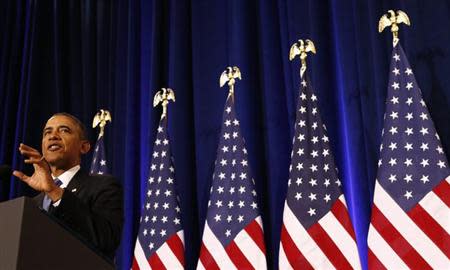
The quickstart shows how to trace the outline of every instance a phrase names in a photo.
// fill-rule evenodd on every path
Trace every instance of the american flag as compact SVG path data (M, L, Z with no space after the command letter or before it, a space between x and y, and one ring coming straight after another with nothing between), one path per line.
M91 164L90 173L93 174L108 174L109 172L106 160L106 157L103 136L99 136L95 145L94 152Z
M163 117L160 122L157 132L157 137L154 144L148 181L146 197L141 216L139 231L135 247L132 269L184 269L185 262L184 255L184 233L182 227L179 202L175 184L175 172L172 159L170 145L167 130L167 118Z
M267 269L264 239L262 221L256 199L255 182L253 178L248 160L248 156L240 130L239 124L235 112L233 95L229 95L224 108L223 119L220 141L217 151L217 156L208 205L207 218L205 223L199 261L196 269Z
M317 98L313 91L307 76L302 80L296 115L295 132L291 157L291 161L287 195L284 207L283 220L279 253L279 269L361 269L360 262L354 232L347 208L345 198L341 190L341 184L330 148L325 126L320 117Z
M450 269L450 240L449 236L450 224L450 176L450 172L447 160L430 116L410 66L403 50L399 43L393 50L391 63L385 116L375 189L371 220L368 238L369 252L369 269Z

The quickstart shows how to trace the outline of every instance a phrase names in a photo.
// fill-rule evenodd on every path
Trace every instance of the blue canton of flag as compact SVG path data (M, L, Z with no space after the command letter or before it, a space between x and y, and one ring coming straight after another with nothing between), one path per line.
M210 197L204 231L198 269L266 269L266 264L264 238L261 218L256 198L255 184L248 160L248 156L240 130L239 124L235 112L233 95L229 95L224 110L222 127L213 177L210 193Z
M302 268L309 269L360 269L360 263L352 224L349 217L345 199L341 189L341 182L338 176L333 156L331 152L325 126L322 121L319 111L317 97L314 93L307 75L306 79L302 79L300 93L297 108L295 130L291 155L291 161L287 195L284 208L283 221L281 236L279 263L280 269L298 269Z
M90 173L91 174L108 174L109 170L107 164L105 150L104 143L104 139L103 141L104 136L99 136L95 145L94 152L91 164Z
M167 130L167 117L161 119L158 129L157 137L154 145L146 193L146 197L140 221L140 226L134 253L134 260L132 269L151 269L184 269L184 234L181 221L181 212L175 182L175 173Z
M439 138L411 68L402 47L399 43L394 49L390 69L390 73L380 152L371 221L368 239L369 249L369 267L375 269L385 268L392 269L450 269L450 239L449 235L450 225L450 176L450 169Z

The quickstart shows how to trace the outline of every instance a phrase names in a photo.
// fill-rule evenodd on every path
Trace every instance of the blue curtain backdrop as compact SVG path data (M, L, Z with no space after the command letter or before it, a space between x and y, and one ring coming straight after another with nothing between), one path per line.
M400 41L405 48L447 154L450 149L450 2L446 0L375 1L347 0L343 1L289 0L250 1L172 0L168 1L52 0L2 0L0 7L0 162L30 172L16 149L21 141L40 149L41 130L47 118L54 112L65 111L76 115L89 126L96 111L101 108L110 109L114 121L106 128L105 141L109 163L114 175L119 176L125 191L125 225L121 245L117 253L118 269L129 269L131 261L155 133L161 110L152 108L152 96L162 87L172 87L176 93L176 103L169 108L169 126L185 230L187 263L190 269L195 269L201 239L220 128L220 121L227 91L219 88L218 78L227 65L238 65L244 79L236 84L236 107L246 141L262 210L269 265L276 270L283 203L285 198L299 78L299 63L288 61L289 48L298 38L310 38L316 43L317 55L309 58L309 70L339 169L364 266L367 252L366 240L373 194L388 78L392 38L390 32L377 34L378 20L388 9L403 9L412 21L411 27L401 26ZM16 179L0 182L0 201L34 193ZM89 154L82 163L87 168L91 158ZM90 130L90 137L94 143L96 135L94 130Z

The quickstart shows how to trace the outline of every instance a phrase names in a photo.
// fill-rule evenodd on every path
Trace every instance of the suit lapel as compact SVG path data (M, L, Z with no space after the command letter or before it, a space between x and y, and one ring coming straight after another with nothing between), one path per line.
M80 169L74 176L71 180L66 188L66 192L70 192L76 194L77 194L82 187L83 185L83 183L87 176L85 172Z

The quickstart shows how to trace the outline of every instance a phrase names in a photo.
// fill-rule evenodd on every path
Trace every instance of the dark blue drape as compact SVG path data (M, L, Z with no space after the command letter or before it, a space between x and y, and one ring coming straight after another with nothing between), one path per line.
M347 199L364 265L367 251L366 243L388 78L392 38L389 32L377 34L378 20L388 9L403 9L412 21L411 27L401 26L400 39L412 66L446 151L450 154L450 4L449 0L421 1L370 1L350 0L340 1L288 0L248 1L172 0L168 1L50 0L3 0L0 7L0 162L30 172L16 149L21 141L40 149L41 130L47 118L54 112L65 111L74 114L89 126L95 113L100 108L110 109L114 121L106 129L105 145L112 172L121 179L125 190L125 207L126 219L121 246L116 255L120 270L130 267L155 131L161 111L150 106L154 93L162 87L170 87L175 90L177 102L169 107L169 127L185 229L187 262L190 269L195 267L200 245L216 151L222 110L228 91L219 88L218 77L227 65L239 65L243 78L236 86L236 108L246 142L262 209L269 265L276 269L283 204L287 186L288 170L299 81L298 73L299 63L288 61L289 48L298 38L311 38L315 43L318 54L309 58L309 72L318 97L323 119L327 127ZM15 179L0 182L0 201L34 193ZM88 154L83 164L87 167L92 157ZM95 130L90 130L90 138L95 140Z

